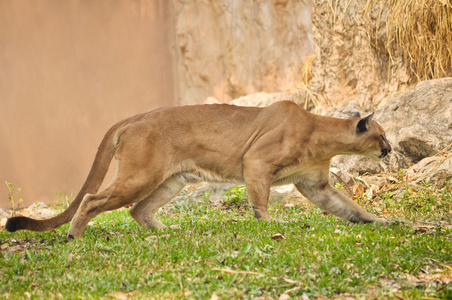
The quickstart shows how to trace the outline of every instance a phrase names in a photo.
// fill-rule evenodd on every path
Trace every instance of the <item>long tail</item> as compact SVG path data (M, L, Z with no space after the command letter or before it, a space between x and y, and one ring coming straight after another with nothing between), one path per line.
M42 231L48 231L59 227L66 223L70 222L77 210L84 196L88 193L96 193L103 181L108 170L111 161L114 155L116 149L115 136L116 130L121 126L123 122L120 122L115 125L107 132L102 141L96 154L92 167L84 184L76 197L67 209L57 216L48 219L38 220L21 216L9 218L5 226L7 231L14 232L19 230Z

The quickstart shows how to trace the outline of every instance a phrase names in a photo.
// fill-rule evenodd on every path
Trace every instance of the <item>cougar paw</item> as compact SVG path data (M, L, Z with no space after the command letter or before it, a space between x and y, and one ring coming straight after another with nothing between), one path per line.
M161 222L157 220L153 220L151 223L150 225L149 223L149 228L150 228L156 231L163 231L168 227L162 223Z
M390 222L383 218L377 218L375 221L375 223L382 225L388 225L389 223Z
M69 233L68 233L67 237L68 241L77 240L83 240L83 237L81 236L77 236L73 234Z

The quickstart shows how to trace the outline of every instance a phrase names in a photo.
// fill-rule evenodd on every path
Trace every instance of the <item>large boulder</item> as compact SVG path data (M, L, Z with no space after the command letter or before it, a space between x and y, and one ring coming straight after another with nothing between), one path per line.
M333 159L332 165L355 175L360 175L366 173L377 173L387 171L396 171L409 168L424 159L435 155L443 151L449 151L452 144L452 77L420 82L416 87L404 93L388 98L383 107L376 112L375 119L385 129L388 139L393 147L393 152L383 162L374 162L368 158L356 156L339 156ZM448 163L448 159L440 163Z
M207 201L214 205L219 205L228 200L228 191L238 186L237 184L229 183L206 183L190 194L186 196L180 196L173 199L172 201L182 204L190 202L205 202ZM276 186L271 188L269 199L270 202L284 205L288 203L296 204L307 201L305 197L296 189L294 185L290 184L291 185Z
M452 143L452 77L421 82L411 90L387 98L381 108L377 110L374 119L385 128L388 139L393 147L393 152L384 160L380 162L375 162L368 158L361 156L338 156L332 159L332 166L336 168L336 174L332 178L343 178L347 182L351 182L354 177L365 174L375 174L387 171L396 172L401 169L407 169L425 159L441 152L441 150L450 151ZM312 103L306 102L306 95L303 90L270 94L264 93L259 93L241 97L230 102L230 104L242 106L267 106L275 102L283 100L291 100L309 108ZM331 109L326 115L341 118L348 118L360 110L360 105L354 102L350 102ZM434 169L443 171L439 172L440 178L433 180L433 184L445 182L447 170L447 165ZM207 103L217 103L218 101L213 98L209 98ZM423 170L427 165L419 165L415 170ZM447 164L448 160L444 160L440 164Z
M425 158L415 165L408 170L407 174L415 183L420 184L428 184L434 186L444 186L448 181L452 180L452 155L449 153L447 156L439 155L431 157Z
M311 109L313 106L313 104L305 90L301 89L297 89L278 93L269 93L261 92L240 97L227 103L230 104L240 106L265 107L279 101L287 100L295 102L301 105L307 109ZM207 104L222 103L213 97L208 97L205 103Z

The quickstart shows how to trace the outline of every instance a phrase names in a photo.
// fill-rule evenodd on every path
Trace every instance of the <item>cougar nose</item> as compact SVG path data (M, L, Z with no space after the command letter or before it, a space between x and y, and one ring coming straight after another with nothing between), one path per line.
M381 152L381 156L379 157L383 158L387 156L392 150L390 146L387 148L383 148Z
M392 150L392 147L388 144L387 154L388 152L389 154Z

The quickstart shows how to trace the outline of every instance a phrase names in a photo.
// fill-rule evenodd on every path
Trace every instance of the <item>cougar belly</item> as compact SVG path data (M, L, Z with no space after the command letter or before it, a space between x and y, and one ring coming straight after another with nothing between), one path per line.
M299 166L290 166L282 169L276 172L276 176L274 180L273 181L272 186L287 185L287 184L296 183L302 181L304 177L303 174L307 171L305 170Z

